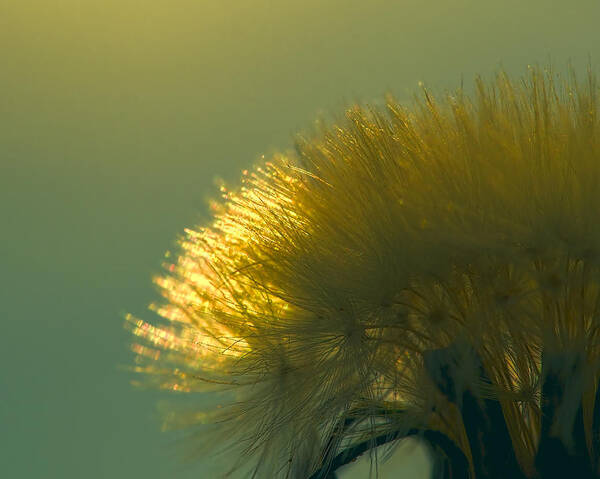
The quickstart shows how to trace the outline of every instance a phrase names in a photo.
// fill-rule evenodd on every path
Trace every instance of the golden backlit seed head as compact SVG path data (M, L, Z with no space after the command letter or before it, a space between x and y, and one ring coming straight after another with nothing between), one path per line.
M425 90L424 99L408 110L389 97L384 109L354 106L343 121L310 138L298 138L296 154L278 155L244 176L240 191L222 189L224 201L214 204L215 219L211 227L186 230L179 242L179 255L165 254L166 274L155 279L165 300L152 309L163 319L151 323L127 315L127 324L137 338L135 370L144 373L150 385L178 391L215 394L222 408L168 412L172 424L195 428L199 422L217 424L204 443L234 444L259 477L306 477L320 466L325 445L339 419L353 411L386 404L390 410L402 408L410 412L396 427L432 427L442 431L467 450L459 417L443 407L444 399L436 395L424 370L424 353L462 340L477 352L493 384L479 385L475 369L461 371L463 386L501 400L518 457L525 471L532 464L539 418L540 349L578 347L590 361L598 363L598 308L600 280L600 133L596 86L591 72L586 87L534 68L523 82L513 82L503 73L490 83L478 79L473 100L461 91L438 100ZM373 434L385 426L373 424L355 437Z

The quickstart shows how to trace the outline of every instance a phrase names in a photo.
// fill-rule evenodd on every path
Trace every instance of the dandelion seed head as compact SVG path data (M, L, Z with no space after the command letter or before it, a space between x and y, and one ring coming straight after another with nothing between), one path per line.
M210 226L186 229L179 241L179 253L166 253L165 273L155 279L164 301L152 307L158 318L153 324L127 315L127 325L135 336L136 371L145 375L147 385L172 390L217 395L220 407L183 412L168 410L168 423L182 427L213 423L218 438L204 442L236 445L242 462L246 459L259 477L307 477L324 462L323 452L340 419L359 411L403 409L407 413L393 419L393 428L432 427L446 434L469 453L460 416L447 402L457 389L500 401L523 470L532 467L538 426L541 349L560 351L573 347L598 363L600 349L597 344L600 290L600 226L597 206L600 202L600 135L596 87L591 79L588 88L558 80L535 67L523 82L515 82L501 72L493 83L477 79L474 99L460 91L439 100L423 88L423 98L410 110L389 96L384 107L355 106L346 112L345 120L311 137L297 137L295 154L279 155L244 173L240 190L221 187L222 201L210 203L215 218ZM392 426L375 422L354 433L353 439L372 436ZM573 409L567 405L559 415L556 434L563 434ZM453 385L444 385L443 364L453 364ZM573 382L579 394L590 382ZM481 381L480 368L487 370L487 381ZM599 369L591 369L584 376L593 377Z

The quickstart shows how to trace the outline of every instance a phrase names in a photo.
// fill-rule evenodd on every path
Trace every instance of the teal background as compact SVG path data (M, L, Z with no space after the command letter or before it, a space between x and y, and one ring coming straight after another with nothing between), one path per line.
M552 64L563 71L569 58L582 73L590 57L595 66L600 59L599 0L554 1L550 0L398 0L306 0L302 2L255 0L5 0L0 3L0 476L10 478L213 478L209 460L185 467L176 460L175 436L160 432L155 404L164 394L132 389L129 374L118 368L132 363L129 334L123 329L123 312L149 317L145 305L158 298L150 277L160 271L162 256L185 227L209 220L206 198L219 195L213 181L218 175L235 185L241 172L264 154L290 147L292 133L310 127L317 115L337 113L352 101L380 100L387 90L408 101L421 80L435 91L470 84L476 72L488 76L502 65L509 73L522 74L530 63ZM414 478L422 458L408 454L396 477Z

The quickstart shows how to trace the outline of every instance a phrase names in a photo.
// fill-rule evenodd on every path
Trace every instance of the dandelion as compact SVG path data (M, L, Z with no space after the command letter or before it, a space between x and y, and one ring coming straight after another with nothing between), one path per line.
M416 435L432 449L439 478L600 478L600 342L600 132L596 83L590 70L585 86L535 67L518 83L502 73L489 83L478 78L473 98L459 91L438 101L427 90L411 109L388 97L385 108L353 106L341 122L307 138L298 138L294 154L278 155L244 176L239 191L223 190L224 201L214 204L215 218L210 227L189 229L179 241L180 253L156 281L165 300L153 307L159 318L151 324L128 315L127 323L137 338L135 370L142 374L144 384L184 392L193 400L191 408L169 410L167 425L196 431L188 443L201 455L210 444L229 454L231 470L258 478L322 479L335 477L335 470L370 449Z

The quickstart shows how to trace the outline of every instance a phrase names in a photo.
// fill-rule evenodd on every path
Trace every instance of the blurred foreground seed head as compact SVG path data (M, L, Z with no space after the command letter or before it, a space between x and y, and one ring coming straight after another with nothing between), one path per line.
M166 425L198 431L188 444L202 455L210 444L225 450L233 470L253 470L258 478L320 478L358 452L356 445L374 446L419 433L440 459L436 474L460 477L461 466L471 477L549 477L560 468L582 467L579 477L596 477L600 422L600 399L596 400L600 353L600 134L596 84L590 71L583 85L533 67L526 78L514 82L502 73L491 84L478 79L473 100L460 91L437 101L427 91L411 110L389 98L384 109L353 107L341 122L308 139L298 139L295 154L278 156L245 176L239 191L223 191L224 201L214 205L216 219L210 227L185 230L178 255L157 281L165 300L153 308L160 317L151 324L128 315L128 324L135 335L136 368L145 384L198 396L198 409L174 409L166 415Z

